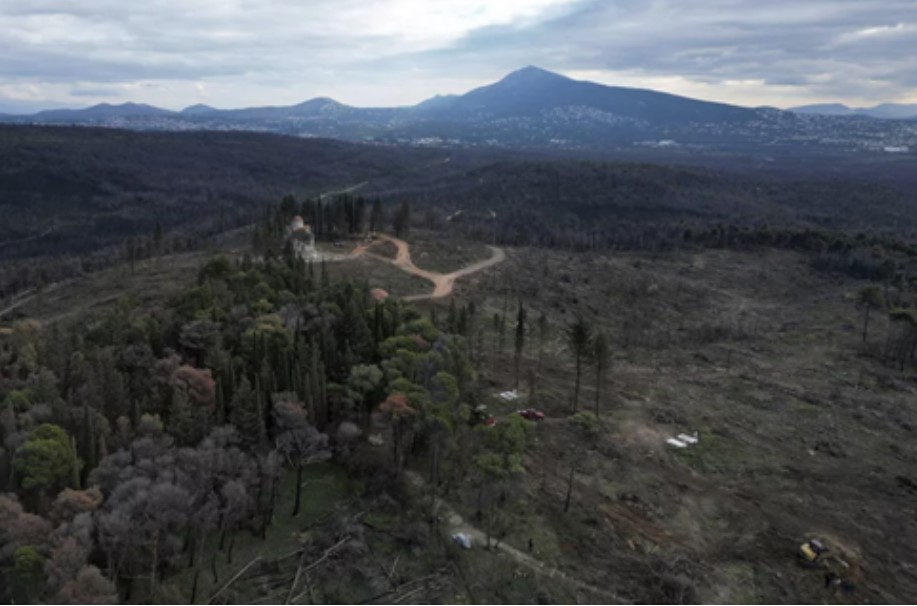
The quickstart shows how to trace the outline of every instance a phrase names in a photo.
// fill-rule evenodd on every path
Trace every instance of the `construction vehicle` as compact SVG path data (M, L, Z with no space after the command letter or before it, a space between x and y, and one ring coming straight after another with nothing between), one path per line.
M824 578L825 588L834 591L842 591L846 593L852 593L858 583L862 581L862 572L854 560L841 549L830 550L818 538L811 538L802 543L797 550L797 555L805 567L824 571Z

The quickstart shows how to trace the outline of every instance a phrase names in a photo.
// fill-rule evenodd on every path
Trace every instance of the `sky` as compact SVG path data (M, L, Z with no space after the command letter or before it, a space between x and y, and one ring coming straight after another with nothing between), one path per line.
M436 94L460 93L497 80L515 69L531 64L576 78L614 85L639 87L742 105L783 107L818 102L842 102L855 107L885 102L917 102L917 0L313 0L0 0L0 111L23 112L52 107L83 107L98 103L143 102L175 110L199 102L222 108L291 104L324 95L355 106L411 105Z

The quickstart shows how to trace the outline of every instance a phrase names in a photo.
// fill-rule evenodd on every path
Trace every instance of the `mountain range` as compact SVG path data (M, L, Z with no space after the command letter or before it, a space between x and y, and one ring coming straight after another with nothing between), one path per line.
M854 108L838 103L831 103L827 104L817 104L794 107L789 110L798 113L837 116L849 116L854 115L867 116L875 118L888 119L917 120L917 104L903 104L885 103L870 107Z
M789 112L766 107L750 108L693 99L651 90L610 86L573 79L533 66L514 71L497 82L459 95L437 96L410 107L364 108L349 106L326 97L313 98L297 105L223 109L198 104L177 112L142 104L98 105L85 109L44 111L28 116L0 116L0 121L13 123L94 125L147 130L247 130L273 132L304 137L326 137L374 143L474 147L502 147L543 150L606 151L660 149L683 154L735 152L768 154L779 151L862 153L910 153L917 150L917 121L877 120L861 113L799 108Z

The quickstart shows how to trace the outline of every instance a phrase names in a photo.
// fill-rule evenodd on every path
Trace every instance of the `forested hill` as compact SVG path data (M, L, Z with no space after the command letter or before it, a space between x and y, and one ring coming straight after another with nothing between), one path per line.
M530 213L554 220L565 214L590 223L621 219L795 222L851 228L908 230L914 223L914 200L909 188L859 183L855 175L851 180L827 179L808 166L799 166L801 172L763 177L758 173L613 162L589 162L491 152L349 144L337 141L240 132L163 133L86 128L0 126L0 215L0 258L85 252L124 242L128 236L149 236L156 229L199 235L253 223L266 203L289 193L301 198L348 189L355 195L392 201L407 198L447 214L466 207Z
M688 229L699 232L725 228L757 228L846 230L913 241L917 230L914 190L905 183L863 182L851 168L844 178L827 178L802 162L796 173L756 173L693 167L578 160L502 152L370 145L243 132L138 132L96 128L0 126L0 256L0 297L6 298L27 289L65 279L117 263L197 246L200 238L251 224L261 218L267 204L291 193L299 201L323 199L331 238L346 232L332 205L340 192L370 201L378 196L387 210L407 200L415 207L415 220L429 227L444 227L446 216L461 217L461 225L450 226L476 238L517 245L526 244L648 248L672 246Z
M464 338L449 331L468 333L473 318L462 309L463 324L435 325L398 301L376 302L365 286L330 280L325 270L289 256L256 263L216 258L200 268L197 284L163 306L144 310L126 299L103 314L82 315L67 326L43 327L31 320L0 328L0 598L11 603L195 603L214 593L227 579L219 570L232 565L235 540L255 542L265 557L278 557L272 546L298 544L290 527L274 530L280 518L304 525L301 501L319 502L313 489L303 498L304 467L333 458L338 465L357 466L351 455L374 410L394 423L394 441L373 460L360 493L370 502L384 490L393 490L404 462L427 451L435 438L444 458L462 455L447 445L462 440L465 449L485 448L465 421L477 389ZM318 558L328 546L314 533L301 546L303 559ZM334 560L366 553L366 544L357 536ZM425 429L408 429L408 418L422 420ZM398 441L400 422L412 440ZM350 567L347 572L357 578L362 567Z
M0 128L0 228L0 257L51 252L68 253L86 251L123 240L127 235L150 234L158 223L164 229L195 227L199 232L250 223L266 201L275 200L286 193L315 195L369 181L376 187L386 187L407 178L422 179L449 156L448 152L350 144L336 141L239 132L150 133L90 128L22 127L4 126Z

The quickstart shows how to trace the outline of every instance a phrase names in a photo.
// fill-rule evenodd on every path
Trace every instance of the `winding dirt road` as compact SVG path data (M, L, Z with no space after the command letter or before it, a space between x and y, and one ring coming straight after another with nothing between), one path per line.
M430 281L434 287L430 294L414 295L405 297L405 301L414 301L443 298L452 293L455 281L459 278L478 272L504 261L506 257L505 252L498 247L488 246L492 253L490 258L467 266L454 272L444 274L423 269L416 266L412 260L408 243L401 239L383 234L378 234L378 239L392 242L397 247L397 253L394 259L373 255L377 258L391 263L406 272Z

